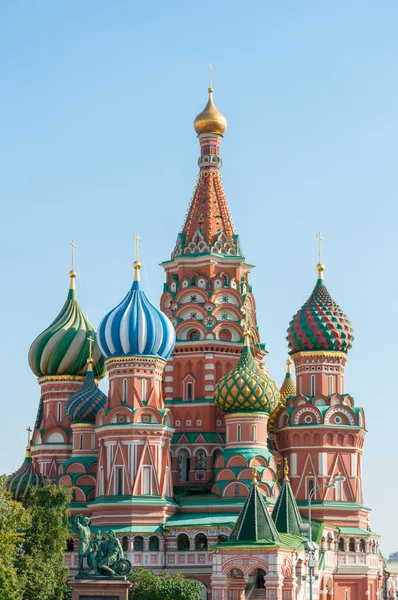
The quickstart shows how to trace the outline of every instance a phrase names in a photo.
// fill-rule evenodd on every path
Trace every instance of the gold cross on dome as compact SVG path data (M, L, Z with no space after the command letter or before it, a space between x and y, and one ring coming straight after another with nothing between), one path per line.
M138 263L139 257L139 242L143 240L140 238L138 233L136 233L134 237L135 241L135 259Z
M32 428L31 430L30 425L26 430L28 434L28 445L30 445L30 435L32 432Z
M212 86L213 72L214 70L211 64L208 65L210 71L209 80L209 87L212 88Z
M73 239L70 243L70 244L72 248L72 271L74 271L74 265L75 251L77 248L77 247L74 240Z
M89 344L89 359L93 358L92 357L93 346L95 342L94 341L94 340L90 335L87 339L87 340Z
M324 240L324 239L319 231L316 235L317 235L318 241L318 263L321 264L322 262L322 243Z

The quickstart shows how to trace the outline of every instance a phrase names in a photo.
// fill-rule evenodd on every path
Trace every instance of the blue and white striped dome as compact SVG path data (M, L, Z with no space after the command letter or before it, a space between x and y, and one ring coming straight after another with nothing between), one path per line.
M144 292L140 290L139 281L135 280L129 292L119 305L108 313L102 320L98 328L96 339L99 348L106 359L123 356L157 356L166 360L170 355L175 345L175 331L170 319L151 303Z

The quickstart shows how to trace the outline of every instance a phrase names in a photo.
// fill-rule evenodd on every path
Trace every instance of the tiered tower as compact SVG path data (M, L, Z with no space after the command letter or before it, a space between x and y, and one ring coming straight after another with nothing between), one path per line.
M209 488L212 481L214 463L224 444L225 425L223 415L213 401L215 385L219 379L233 368L239 358L242 348L244 325L250 332L256 357L261 360L266 352L260 341L256 318L255 303L249 281L250 266L245 260L232 221L222 183L220 170L221 166L220 147L227 125L226 118L214 107L213 90L209 87L209 100L204 110L195 118L194 127L199 139L201 153L199 159L199 177L187 215L170 260L162 263L167 275L160 307L170 318L176 330L176 346L166 368L164 382L165 404L173 409L176 433L173 439L173 478L176 488Z
M95 330L82 311L77 300L75 285L76 272L74 270L72 257L72 269L69 274L70 284L67 299L60 312L49 326L33 342L29 351L29 363L32 370L37 377L41 388L41 397L34 430L31 449L33 461L40 474L54 480L56 479L60 465L71 456L72 446L70 421L65 411L65 405L70 396L76 392L83 384L87 370L87 362L90 352L90 339L94 339ZM106 375L106 371L103 358L97 345L95 343L92 355L94 376L98 379Z
M170 454L170 443L174 431L171 412L164 407L162 391L162 376L166 362L174 346L175 336L174 329L168 318L150 302L145 293L140 288L138 250L134 265L135 275L132 287L121 303L108 313L98 327L97 342L106 361L109 377L109 392L106 404L96 415L96 434L98 450L98 465L96 499L91 506L93 524L99 527L128 526L141 521L158 525L174 512Z
M354 339L351 324L346 316L328 292L323 279L324 266L320 262L317 266L318 277L314 290L307 301L290 322L288 337L290 353L295 365L297 384L297 395L290 395L286 401L286 409L281 410L276 420L277 445L280 453L289 460L292 487L301 510L305 510L310 490L315 486L321 488L314 495L314 518L338 525L367 528L368 522L368 511L362 505L362 451L365 434L365 420L363 410L354 406L354 399L344 391L344 369L347 359L347 353ZM325 488L337 476L343 476L346 480L337 482L335 488Z

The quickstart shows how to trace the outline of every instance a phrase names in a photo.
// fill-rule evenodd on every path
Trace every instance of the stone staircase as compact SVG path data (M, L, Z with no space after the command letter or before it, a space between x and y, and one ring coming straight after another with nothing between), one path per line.
M250 596L250 600L265 600L266 596L266 590L264 589L254 589L251 594Z

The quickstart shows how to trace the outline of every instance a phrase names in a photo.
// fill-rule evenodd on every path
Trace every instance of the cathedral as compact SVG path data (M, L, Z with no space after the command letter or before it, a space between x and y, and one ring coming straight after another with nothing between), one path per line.
M198 178L185 220L169 259L162 262L165 278L159 307L141 290L138 234L131 288L123 299L114 298L115 303L96 328L87 319L79 303L73 261L66 302L52 323L31 343L28 362L40 388L37 417L22 467L8 478L8 487L17 500L47 479L72 489L71 513L90 516L92 532L115 531L132 566L179 573L202 582L202 600L305 600L347 600L395 598L394 582L384 568L377 534L372 531L362 493L362 458L366 429L365 414L345 388L345 366L354 340L352 324L326 288L322 261L316 266L315 288L287 326L288 359L285 378L280 389L272 379L265 361L267 353L257 325L255 297L250 282L251 264L247 262L231 217L221 176L221 147L228 121L215 107L212 88L206 106L193 122L200 146ZM72 574L77 570L77 543L72 537L64 557ZM97 385L106 374L110 384L106 395Z

